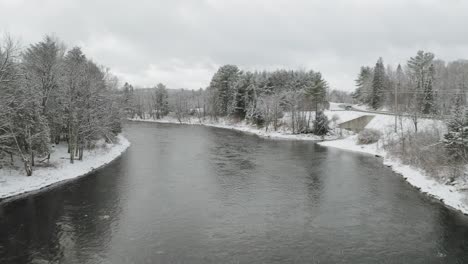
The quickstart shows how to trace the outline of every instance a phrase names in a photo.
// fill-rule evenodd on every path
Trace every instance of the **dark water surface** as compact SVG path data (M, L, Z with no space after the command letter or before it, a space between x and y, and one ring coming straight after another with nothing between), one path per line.
M0 205L0 263L291 263L468 263L468 217L447 209L416 191L374 157L321 147L310 142L272 141L232 131L205 127L141 123L128 123L124 132L132 143L131 148L110 166L94 174L42 193Z

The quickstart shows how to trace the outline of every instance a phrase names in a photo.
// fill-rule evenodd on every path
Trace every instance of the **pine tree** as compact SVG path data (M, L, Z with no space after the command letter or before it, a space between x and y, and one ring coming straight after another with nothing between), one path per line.
M169 113L168 94L165 84L160 83L156 86L155 93L155 103L154 107L156 112L156 118L159 119L165 116Z
M326 97L328 86L327 82L323 79L321 73L319 72L315 73L313 72L308 73L311 75L310 81L306 88L306 95L308 98L312 103L315 109L316 114L316 118L318 117L319 107L319 105L324 103Z
M373 69L369 67L361 67L360 72L357 79L355 80L357 88L353 94L353 98L359 102L365 104L371 104L372 85L373 75Z
M422 51L418 51L416 57L411 57L407 64L410 71L412 81L415 83L413 98L413 100L420 106L420 110L413 108L412 111L418 111L422 113L426 110L427 111L432 111L433 97L433 81L434 71L430 72L429 68L431 67L434 58L434 54L427 52Z
M233 65L225 65L220 67L213 77L210 83L209 89L214 90L213 106L216 115L224 116L230 113L232 102L234 98L235 94L235 83L237 82L240 72L237 66Z
M404 74L402 68L400 64L398 64L396 71L396 87L397 93L402 93L403 91L402 92L404 78ZM400 98L397 98L398 101L400 101ZM397 111L397 109L394 110Z
M447 123L448 133L444 135L444 142L447 149L454 159L458 159L465 156L466 152L465 150L468 145L468 114L465 109L464 104L464 93L460 93L456 95L451 112L451 116Z
M371 105L373 109L377 109L382 105L384 92L385 90L386 77L385 70L382 58L379 58L374 68L374 75L372 84Z
M436 107L435 107L433 90L434 72L434 66L431 64L428 70L427 78L424 86L424 90L422 102L422 113L425 114L434 114L436 111Z
M123 87L123 102L124 110L128 117L129 117L133 118L135 113L134 100L134 90L133 86L126 82L125 83Z
M323 112L324 111L319 111L315 120L314 119L313 128L313 132L315 135L319 135L321 136L326 135L329 131L329 121L327 117Z
M235 93L232 104L233 104L231 114L233 116L242 120L246 117L248 109L249 102L253 99L249 97L249 91L253 88L249 86L253 85L253 75L251 72L247 72L240 75L238 80L235 85Z

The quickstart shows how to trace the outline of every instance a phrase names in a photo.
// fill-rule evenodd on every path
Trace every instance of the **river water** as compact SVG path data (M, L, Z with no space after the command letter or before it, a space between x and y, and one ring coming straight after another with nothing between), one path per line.
M228 130L195 126L131 122L127 124L124 132L133 145L126 153L109 166L93 174L41 193L0 205L0 263L292 263L468 263L468 217L450 210L420 193L386 167L375 157L322 147L310 142L269 140Z

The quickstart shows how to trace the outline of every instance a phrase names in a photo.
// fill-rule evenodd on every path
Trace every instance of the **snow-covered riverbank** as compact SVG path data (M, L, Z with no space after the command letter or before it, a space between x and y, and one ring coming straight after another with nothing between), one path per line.
M0 169L0 200L22 194L39 190L64 181L86 175L108 164L118 157L130 146L130 142L123 136L119 135L115 144L105 144L93 150L85 150L83 161L76 160L74 164L70 164L69 157L66 146L62 144L55 147L54 151L51 155L50 166L45 167L37 166L34 169L33 175L29 177L25 176L24 170L8 169L6 168Z
M422 192L442 202L446 205L465 214L468 214L468 186L466 182L458 181L455 182L451 185L444 184L429 176L423 171L414 167L402 164L402 162L389 156L378 143L367 145L357 145L357 136L355 135L342 139L324 142L320 142L317 144L324 146L337 148L349 151L359 152L373 155L377 155L383 158L384 164L392 168L392 170L403 177L408 183L417 188Z
M179 122L176 118L170 117L164 117L164 118L155 120L153 119L142 119L138 118L130 119L128 120L135 121L161 123L181 124L200 125L234 130L246 133L253 134L265 138L275 139L294 140L309 140L316 141L336 139L339 137L335 135L328 135L324 137L318 136L311 134L292 134L290 130L281 126L276 132L271 128L267 130L263 128L257 128L245 122L233 122L226 119L220 118L216 121L212 121L208 119L200 122L198 118L189 118L181 122Z
M191 124L208 126L235 130L257 135L262 137L276 139L301 140L306 140L323 141L318 143L323 146L338 148L344 150L358 152L383 157L384 164L391 167L393 171L405 178L407 182L417 188L422 192L441 201L448 206L460 211L465 214L468 214L467 184L463 182L456 182L452 185L441 183L425 174L424 172L416 168L403 164L399 161L389 157L382 147L382 142L366 145L357 145L357 135L347 135L343 132L340 134L346 137L338 140L338 136L328 136L324 138L307 134L293 134L286 129L277 131L258 129L244 122L236 123L231 122L221 119L217 122L213 122L207 121L201 122L194 118L181 122L174 118L167 117L159 120L145 119L132 119L133 121L154 122L160 123ZM376 114L374 119L366 127L376 129L386 133L393 130L394 121L394 117L389 115L380 115ZM366 114L364 113L349 111L326 111L327 116L331 117L335 115L340 119L338 120L342 122L356 118ZM419 120L420 130L437 128L441 129L443 125L440 121L425 119ZM412 130L412 124L410 119L403 119L403 127L407 130Z

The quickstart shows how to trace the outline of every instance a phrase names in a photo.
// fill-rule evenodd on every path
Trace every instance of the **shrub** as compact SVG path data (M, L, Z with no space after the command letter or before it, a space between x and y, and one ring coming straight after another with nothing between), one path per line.
M358 136L358 144L370 144L375 143L381 138L382 134L380 131L373 129L365 129L359 133Z
M441 140L438 131L432 130L434 131L427 131L419 132L415 134L409 133L399 138L395 138L388 141L384 146L390 156L398 158L404 164L413 166L421 169L431 176L443 182L451 182L463 176L465 166L464 161L458 160L454 160L451 156Z

